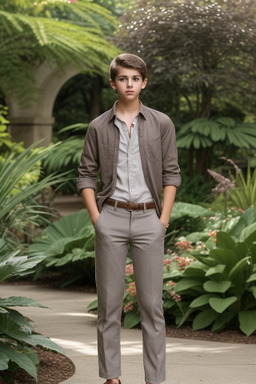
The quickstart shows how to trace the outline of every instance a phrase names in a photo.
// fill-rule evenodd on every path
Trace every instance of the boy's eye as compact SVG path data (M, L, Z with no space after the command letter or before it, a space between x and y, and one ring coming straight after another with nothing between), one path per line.
M120 81L126 81L126 78L119 78Z
M138 77L134 77L133 80L135 81L139 81L139 78Z

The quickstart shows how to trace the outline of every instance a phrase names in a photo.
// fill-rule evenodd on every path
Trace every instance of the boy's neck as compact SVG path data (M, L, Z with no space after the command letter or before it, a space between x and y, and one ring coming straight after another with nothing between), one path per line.
M124 103L120 100L117 101L116 108L116 113L120 115L125 115L129 114L136 115L139 113L140 105L140 103L138 99L137 99L128 103L126 102Z

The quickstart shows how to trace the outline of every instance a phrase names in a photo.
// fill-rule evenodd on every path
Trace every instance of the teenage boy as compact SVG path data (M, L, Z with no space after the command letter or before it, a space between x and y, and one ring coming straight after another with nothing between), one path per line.
M174 125L166 115L143 105L139 100L140 91L145 88L147 83L147 70L145 62L135 54L121 54L110 63L110 85L117 93L118 99L112 108L91 122L86 135L79 171L78 186L95 229L95 250L96 280L98 300L98 345L99 375L107 380L105 384L118 384L121 373L120 344L120 333L122 306L125 286L125 270L128 245L130 244L135 276L136 288L140 311L143 340L143 357L146 383L158 384L165 380L165 325L162 306L163 263L164 251L164 238L177 188L181 182L177 156ZM100 174L101 187L95 199L98 170ZM163 190L163 204L160 199Z

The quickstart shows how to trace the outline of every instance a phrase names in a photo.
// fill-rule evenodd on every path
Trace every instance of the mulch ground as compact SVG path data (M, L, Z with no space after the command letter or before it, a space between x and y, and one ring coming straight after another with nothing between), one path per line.
M40 362L38 376L38 384L57 384L62 382L74 375L75 368L72 362L67 357L50 351L46 351L39 348L35 348ZM181 328L177 329L175 325L166 324L166 334L168 337L184 339L200 340L217 342L251 344L256 344L256 333L248 337L238 330L228 330L217 333L206 329L194 332L190 326L182 326ZM8 373L8 377L13 379L13 384L36 384L35 380L23 370L19 369L12 373ZM86 292L91 291L95 291L95 289L90 287L77 286L66 288L68 289L77 290ZM45 278L43 284L52 287L60 287L59 282L54 281L45 283ZM28 284L27 280L23 281L15 281L14 284ZM42 284L39 280L36 284ZM5 382L0 380L0 384ZM31 284L35 284L35 282L30 282Z
M38 373L38 384L57 384L62 382L74 375L75 369L74 364L67 357L60 354L49 351L43 350L36 346L35 350L40 361ZM25 371L21 369L17 369L15 372L9 373L9 372L5 374L6 379L12 379L12 384L36 384L36 381ZM1 384L8 382L0 379Z

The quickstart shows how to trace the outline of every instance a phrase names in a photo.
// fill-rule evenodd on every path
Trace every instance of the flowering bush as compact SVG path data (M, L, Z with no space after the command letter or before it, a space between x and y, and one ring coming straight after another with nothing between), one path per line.
M134 272L133 265L134 264L130 263L126 265L126 288L124 300L123 304L124 322L124 327L127 328L131 328L140 323L140 317L137 297L136 292L136 286L134 278Z

